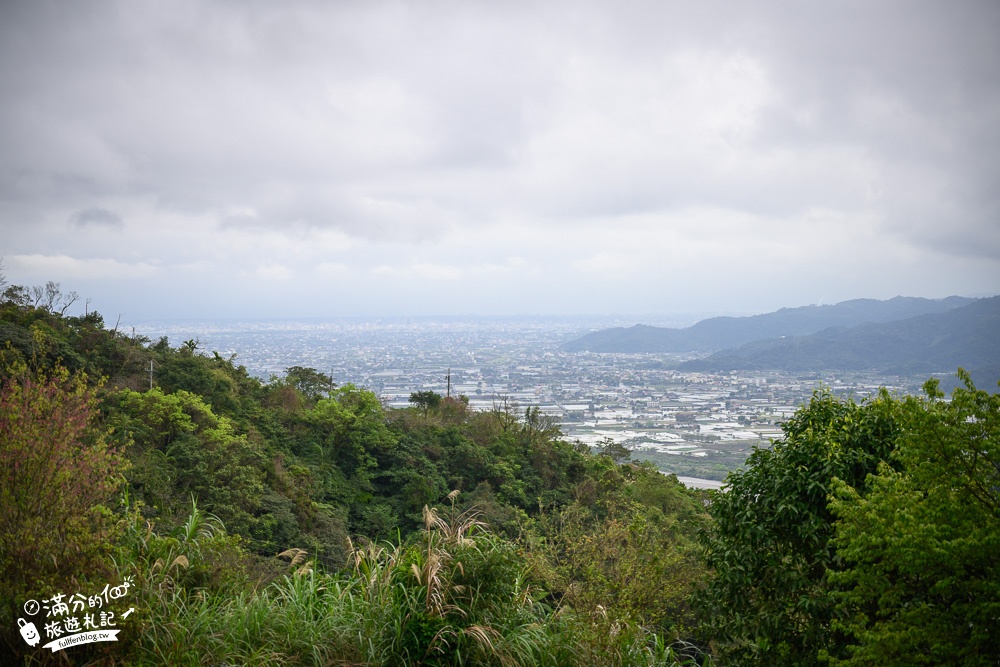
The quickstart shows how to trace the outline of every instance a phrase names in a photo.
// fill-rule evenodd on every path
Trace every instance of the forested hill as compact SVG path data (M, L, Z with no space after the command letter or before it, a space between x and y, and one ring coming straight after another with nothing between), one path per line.
M715 371L765 369L794 371L835 369L840 370L860 370L871 369L887 373L911 375L949 372L957 366L984 372L993 379L997 375L991 371L1000 367L1000 296L972 301L970 304L941 313L929 314L893 322L864 324L851 328L842 327L832 328L810 335L767 340L750 343L733 350L720 351L705 358L684 363L679 367L684 370Z
M832 305L786 308L770 313L746 317L717 317L703 320L690 327L675 329L636 325L630 328L615 328L594 332L564 344L561 349L572 352L675 353L698 351L711 352L738 346L755 341L786 336L801 336L815 333L833 327L852 327L867 323L882 323L906 319L920 315L945 312L972 303L972 299L955 296L937 300L898 296L888 300L860 299L847 301Z
M693 638L695 621L688 599L703 574L695 538L707 525L706 493L690 490L646 464L630 463L628 449L607 442L601 453L563 438L558 424L535 408L500 400L493 411L472 411L467 399L416 391L406 409L386 409L374 393L349 384L338 386L315 369L295 367L265 383L249 375L244 367L189 340L177 346L107 329L100 314L64 315L73 298L51 283L44 288L9 287L0 294L0 469L17 473L0 476L0 665L46 662L21 639L17 623L26 600L93 592L131 577L137 612L120 624L122 639L113 646L72 648L75 664L360 664L379 665L540 664L539 656L565 656L550 665L637 664L649 644L667 654L671 640Z

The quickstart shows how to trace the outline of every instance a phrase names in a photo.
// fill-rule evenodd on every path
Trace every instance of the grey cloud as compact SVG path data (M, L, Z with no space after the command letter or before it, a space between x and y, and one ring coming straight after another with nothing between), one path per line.
M512 220L564 235L578 223L611 225L631 217L711 208L762 220L754 235L815 210L870 221L874 242L904 242L918 253L998 256L1000 131L1000 4L986 0L944 4L927 0L876 2L662 2L650 0L475 3L337 2L242 3L221 1L55 3L41 0L0 5L0 207L0 228L19 253L46 252L56 241L34 240L28 226L69 224L77 230L103 226L135 233L155 219L217 221L213 232L236 238L241 230L279 230L291 243L306 243L313 228L337 230L375 248L409 245L417 256L457 235L466 240ZM761 87L761 98L740 103L741 85ZM698 123L715 112L728 113L719 127ZM578 275L561 259L568 281Z
M102 208L94 206L76 212L70 216L69 221L72 225L81 228L91 226L104 227L114 229L121 229L124 225L122 218L112 211Z
M996 147L1000 145L1000 99L996 83L1000 78L1000 6L992 2L971 2L943 5L931 2L847 3L802 6L782 14L772 13L760 48L767 53L783 97L765 116L758 145L797 151L805 147L852 146L863 152L874 171L873 186L885 194L873 208L883 213L890 228L907 231L913 241L937 250L946 235L955 249L977 244L991 252L996 248L995 221L1000 215L995 189L998 162ZM933 205L912 203L931 190L937 196Z

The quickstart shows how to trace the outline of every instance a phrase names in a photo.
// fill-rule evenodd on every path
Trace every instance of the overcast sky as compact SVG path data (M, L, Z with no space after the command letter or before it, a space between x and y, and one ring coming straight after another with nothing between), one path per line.
M759 2L414 1L410 2L45 2L0 3L0 249L9 282L31 285L53 280L87 298L108 318L289 317L338 315L755 312L862 297L988 295L1000 292L1000 3L959 1Z

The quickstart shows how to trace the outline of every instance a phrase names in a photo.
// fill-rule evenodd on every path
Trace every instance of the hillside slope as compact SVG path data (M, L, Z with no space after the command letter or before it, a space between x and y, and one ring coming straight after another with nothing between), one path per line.
M1000 365L1000 296L973 301L968 305L942 313L927 314L895 322L863 324L852 328L834 327L806 336L796 336L753 342L735 349L720 351L705 358L684 363L679 367L684 370L713 371L766 369L794 371L843 370L876 370L887 373L910 374L949 372L960 366L970 369L988 369Z

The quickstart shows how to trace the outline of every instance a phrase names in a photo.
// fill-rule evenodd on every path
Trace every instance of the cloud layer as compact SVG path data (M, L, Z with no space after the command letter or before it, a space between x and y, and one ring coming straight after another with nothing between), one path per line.
M4 3L0 18L0 250L12 282L58 281L112 310L148 317L386 314L752 311L865 296L980 294L1000 292L1000 39L1000 6L992 2L785 3L555 2L182 2Z

